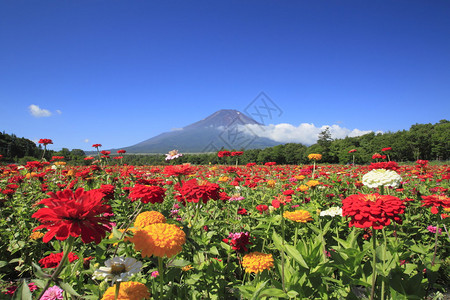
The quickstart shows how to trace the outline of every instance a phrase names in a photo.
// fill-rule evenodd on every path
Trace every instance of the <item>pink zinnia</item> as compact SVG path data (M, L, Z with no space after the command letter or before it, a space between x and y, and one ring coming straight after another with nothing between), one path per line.
M63 290L57 286L53 286L49 288L48 288L41 298L41 300L50 300L63 299Z

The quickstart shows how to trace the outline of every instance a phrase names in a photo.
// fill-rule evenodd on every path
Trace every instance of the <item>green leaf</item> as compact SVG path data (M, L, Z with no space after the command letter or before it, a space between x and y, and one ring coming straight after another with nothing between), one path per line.
M273 232L272 239L277 249L281 251L284 251L282 239L275 231L275 229Z
M34 273L36 276L37 277L43 279L50 278L51 276L43 271L39 265L34 262L32 262L32 265L35 270Z
M418 253L426 255L427 253L427 251L421 247L420 247L417 245L412 245L410 248L410 250L416 253Z
M215 246L211 247L211 248L209 252L214 255L217 255L218 257L219 253L218 250L216 246Z
M258 283L253 294L251 298L251 300L256 300L261 298L260 295L261 292L264 288L268 282L269 280L266 281Z
M32 296L26 280L22 280L14 295L13 294L12 300L32 300Z
M4 267L4 266L8 265L8 262L4 261L0 261L0 268Z
M62 288L62 289L68 293L73 296L81 297L82 296L78 294L68 283L62 282L58 285Z
M290 245L285 245L286 250L289 256L290 256L296 260L300 265L307 269L309 269L309 268L303 257L300 253L294 246Z
M188 265L192 263L190 262L185 260L179 259L177 259L171 262L166 266L171 267L183 267Z
M267 288L269 289L265 289L260 293L260 297L269 297L284 298L288 298L289 296L284 292L280 289L274 288Z

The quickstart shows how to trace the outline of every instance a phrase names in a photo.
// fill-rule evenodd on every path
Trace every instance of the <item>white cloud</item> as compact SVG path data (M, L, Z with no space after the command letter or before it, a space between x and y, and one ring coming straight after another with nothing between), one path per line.
M85 143L89 143L89 139L84 139L83 142Z
M49 110L45 109L42 109L38 106L33 104L28 107L31 114L35 117L48 117L52 115L52 114Z
M61 115L62 113L62 111L60 110L56 110L57 114Z
M330 132L333 139L339 139L347 137L345 136L353 137L360 136L371 132L373 131L367 131L356 129L351 130L346 128L341 127L338 125L325 125L317 128L314 124L304 123L297 126L286 123L282 123L280 124L272 124L264 126L255 124L241 125L240 128L242 131L262 137L268 138L281 143L300 143L306 145L311 145L316 143L319 134L328 127L330 128Z
M171 128L171 131L179 131L183 130L183 128Z

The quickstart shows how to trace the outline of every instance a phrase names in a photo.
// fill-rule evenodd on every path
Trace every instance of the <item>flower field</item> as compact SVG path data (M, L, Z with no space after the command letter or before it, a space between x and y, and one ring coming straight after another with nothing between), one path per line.
M308 165L277 165L273 163L238 165L178 165L173 163L161 166L108 165L106 157L89 166L68 166L60 156L51 162L28 162L26 166L0 165L1 244L0 259L1 299L311 299L442 299L450 284L450 217L450 167L446 165L431 165L423 161L410 165L400 165L391 161L374 163L370 165L320 165L320 155L316 154Z

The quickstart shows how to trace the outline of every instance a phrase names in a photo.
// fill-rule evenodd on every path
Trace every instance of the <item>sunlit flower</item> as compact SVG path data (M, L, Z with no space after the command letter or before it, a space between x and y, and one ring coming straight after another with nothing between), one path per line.
M245 255L244 256L242 260L242 265L244 268L246 273L259 273L265 270L269 270L269 269L273 268L274 264L273 265L274 260L273 259L272 254L266 254L258 252L252 252Z
M151 186L139 184L137 184L132 188L130 190L129 199L130 197L131 201L135 201L139 199L142 203L146 204L150 202L151 203L153 204L158 203L162 203L164 200L166 189L163 188L159 186Z
M52 253L45 257L41 259L40 259L38 263L40 264L42 268L56 268L60 262L63 256L63 252L59 252L61 253ZM75 254L73 252L69 252L68 256L68 260L70 263L80 258Z
M43 300L56 300L63 299L63 290L59 287L55 285L47 289L43 295L40 299Z
M333 217L338 216L342 216L342 208L338 207L332 207L328 209L320 212L320 216L322 217L325 216L329 216Z
M141 252L142 257L148 256L149 257L153 255L159 257L165 257L163 256L171 257L182 251L182 246L186 241L186 234L178 227L176 225L164 223L157 223L145 227L137 231L130 240L135 245L135 249Z
M274 180L268 180L267 183L267 187L272 188L274 188L276 184L276 181Z
M422 196L422 205L420 206L429 207L431 206L431 211L433 214L437 214L439 212L438 208L441 207L445 210L445 209L450 208L450 198L444 195L431 195L429 196Z
M322 159L322 155L321 154L317 154L311 153L313 154L309 154L308 157L309 160L313 160L317 161Z
M137 282L121 282L119 289L119 294L117 300L135 300L150 299L150 293L148 289L144 284ZM101 300L115 300L115 295L116 285L108 288L104 294Z
M49 242L54 236L58 240L65 240L70 236L76 237L81 236L82 243L88 243L93 241L98 244L106 236L106 232L111 230L109 219L104 214L112 214L111 207L103 201L104 194L97 190L84 191L84 188L79 188L74 192L69 189L55 193L51 192L47 194L51 197L42 200L37 204L47 206L40 209L31 216L38 219L43 224L35 228L33 232L43 228L49 229L43 238L43 242Z
M136 218L136 219L134 223L134 227L139 228L143 228L146 226L157 223L165 223L166 219L164 215L159 212L155 211L147 211L140 213Z
M306 183L309 187L313 187L317 186L321 184L319 181L315 180L310 180Z
M136 259L129 257L115 257L104 262L106 267L101 267L93 273L93 278L97 278L102 277L106 279L111 279L113 284L116 281L125 281L132 275L137 273L141 271L142 266L142 262L136 260Z
M53 141L50 139L41 139L37 142L40 144L46 145L51 144L53 144Z
M392 220L400 224L403 222L399 215L404 213L405 209L405 206L403 201L396 197L388 195L380 195L376 193L374 194L360 194L352 195L342 200L343 205L342 210L342 215L350 217L349 227L368 228L373 227L373 229L381 229L385 226L390 225Z
M193 269L192 265L186 265L188 266L184 266L182 269L182 271L185 271L186 272L192 269Z
M168 154L164 154L166 155L165 161L175 159L182 156L184 155L180 153L179 154L178 150L172 150L171 152L170 150Z
M30 239L35 240L39 239L45 235L41 232L36 231L32 233L29 237Z
M376 169L367 173L363 176L362 181L364 185L370 188L375 188L383 186L386 187L390 187L397 188L402 180L402 177L396 172L391 170L381 169Z
M304 210L297 210L293 212L286 211L283 213L283 217L292 221L304 223L308 222L313 220L310 213L308 211Z

